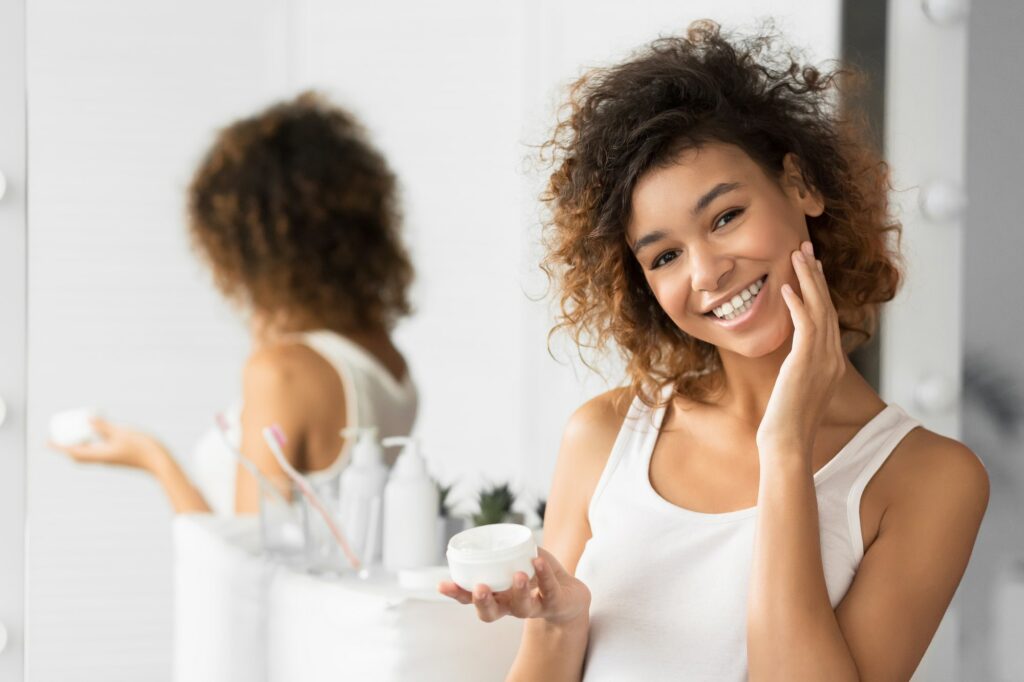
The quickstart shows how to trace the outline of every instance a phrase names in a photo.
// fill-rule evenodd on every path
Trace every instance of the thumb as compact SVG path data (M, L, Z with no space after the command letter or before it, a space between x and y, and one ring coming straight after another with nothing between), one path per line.
M538 546L538 557L533 560L539 590L543 598L548 601L560 598L562 587L559 577L566 573L564 569L551 553Z
M116 428L109 422L99 417L93 417L90 422L96 432L105 439L109 439L112 435Z

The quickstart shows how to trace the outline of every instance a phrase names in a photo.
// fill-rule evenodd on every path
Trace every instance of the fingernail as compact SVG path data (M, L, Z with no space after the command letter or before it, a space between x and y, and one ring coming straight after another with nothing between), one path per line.
M796 251L798 252L795 252L796 259L801 262L806 262L806 260L804 254L800 251Z
M802 246L805 253L809 256L813 256L813 244L809 241L805 241Z
M538 559L533 562L536 571L541 572L543 571L543 567L542 562Z

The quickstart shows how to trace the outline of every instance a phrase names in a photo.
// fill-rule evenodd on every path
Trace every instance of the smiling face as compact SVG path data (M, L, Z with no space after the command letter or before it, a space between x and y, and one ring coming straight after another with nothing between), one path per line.
M777 349L793 331L792 321L779 287L788 282L798 294L800 289L790 256L808 236L806 217L823 213L821 195L808 191L790 154L785 158L781 188L740 148L731 144L711 143L683 153L671 165L652 169L639 179L632 194L632 210L626 236L650 287L662 309L683 332L719 347L749 357L761 357Z

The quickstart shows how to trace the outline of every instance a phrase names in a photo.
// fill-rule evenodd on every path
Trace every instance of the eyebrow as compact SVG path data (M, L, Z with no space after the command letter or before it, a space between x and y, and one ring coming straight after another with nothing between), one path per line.
M728 183L720 183L698 199L691 212L693 217L697 217L718 197L736 189L743 187L742 183L736 182L730 182ZM636 254L645 247L666 237L667 233L663 230L655 230L638 239L632 247L633 253Z

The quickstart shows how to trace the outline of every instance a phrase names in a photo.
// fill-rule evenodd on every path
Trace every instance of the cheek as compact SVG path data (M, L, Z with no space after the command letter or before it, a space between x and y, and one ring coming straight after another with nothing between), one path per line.
M682 282L681 278L659 277L654 281L648 280L648 284L657 303L667 315L678 323L684 315L688 301L687 293L689 285L689 281Z

